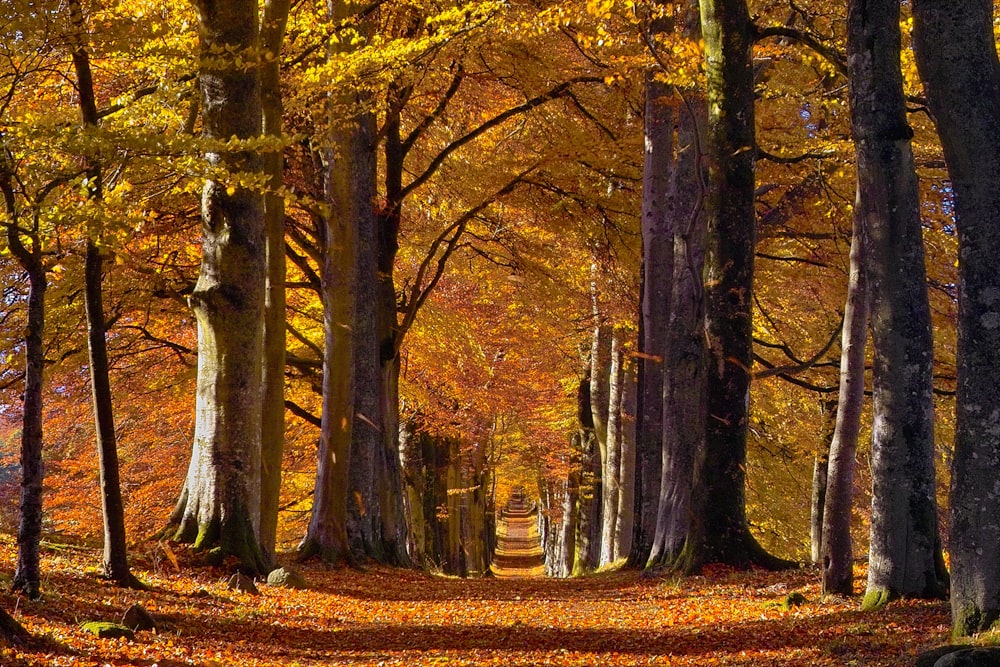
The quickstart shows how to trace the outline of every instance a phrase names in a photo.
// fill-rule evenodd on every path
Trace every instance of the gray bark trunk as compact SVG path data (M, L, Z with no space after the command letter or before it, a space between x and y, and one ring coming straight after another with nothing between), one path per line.
M192 458L184 488L171 520L175 540L192 542L199 549L219 547L221 555L234 555L246 571L265 571L269 565L257 539L260 513L261 399L262 336L266 254L262 195L237 185L210 179L205 184L202 197L203 251L200 275L190 301L198 322L197 414ZM258 8L256 0L196 1L200 24L202 63L199 73L204 134L207 139L224 143L232 138L249 139L260 135L263 122L258 68L241 65L246 53L258 47ZM209 164L235 173L260 172L260 158L251 151L212 152L206 155ZM232 59L218 54L234 54Z
M22 592L31 599L40 597L40 545L42 521L43 461L43 407L45 294L47 285L40 240L37 233L37 215L29 234L30 247L24 246L10 163L5 158L0 165L0 185L8 218L7 229L8 247L28 276L29 287L24 338L25 362L20 457L21 475L17 539L18 551L15 571L11 589Z
M706 392L703 270L706 235L705 217L702 202L702 156L700 152L705 110L703 101L695 100L684 107L678 120L677 152L673 159L667 208L674 231L672 247L671 311L667 329L664 387L662 396L663 430L661 437L661 473L656 533L647 566L671 566L686 542L691 522L691 499L694 471L704 446Z
M571 471L566 483L566 491L563 497L562 506L562 519L560 540L561 550L557 569L559 573L554 576L568 577L572 574L576 549L577 515L577 507L579 487L579 474L575 471Z
M916 0L913 5L916 60L939 134L952 183L959 242L959 291L956 437L952 464L950 549L952 570L951 595L953 634L963 636L991 629L1000 617L1000 554L995 546L1000 542L1000 495L996 487L996 471L1000 465L1000 274L995 267L1000 253L1000 72L993 30L993 4L987 0L948 1Z
M848 290L844 313L838 402L835 428L828 455L826 494L823 507L820 558L822 569L822 586L825 593L853 595L853 550L850 529L854 487L855 457L860 429L865 387L865 350L868 327L869 291L865 265L865 244L860 233L860 224L856 214L852 236Z
M103 272L103 256L99 244L102 230L98 224L88 220L85 262L85 305L88 334L88 350L99 464L99 481L101 490L104 542L102 564L104 575L121 586L139 586L128 565L123 501L121 492L118 456L106 339L107 327L104 315L102 286ZM79 0L70 0L69 7L72 25L78 30L72 58L77 79L77 87L82 120L85 126L98 127L99 120L88 48L83 37L88 34ZM88 158L87 182L88 198L96 203L103 198L102 165Z
M700 485L691 515L693 520L679 567L690 572L711 561L741 567L756 565L775 567L786 565L767 555L750 533L746 515L745 490L746 451L752 356L752 300L755 240L754 179L754 87L751 49L753 41L752 26L745 0L704 0L701 4L701 23L705 50L708 106L707 157L709 176L705 202L708 230L705 265L706 325L708 343L707 406L705 453L695 471L695 484Z
M868 583L863 608L873 608L899 596L941 596L945 587L940 562L933 442L933 354L930 315L926 287L918 186L910 143L912 132L907 123L900 62L899 3L895 0L853 0L848 7L848 61L853 134L857 151L858 201L855 212L867 247L867 268L871 291L871 320L874 357L873 383L872 512Z
M621 444L621 470L619 476L619 489L618 514L614 536L615 545L614 560L626 559L630 555L634 518L636 458L635 454L637 397L637 387L634 364L626 364L624 369L620 440Z
M263 155L264 171L268 178L268 192L264 198L264 220L266 239L266 264L265 311L263 337L261 447L261 501L259 537L262 548L271 559L275 556L285 431L285 407L284 402L286 339L285 307L286 255L284 232L285 199L276 192L283 186L283 156L281 150L273 150ZM265 0L261 29L261 44L268 56L261 63L262 128L264 135L276 141L281 137L283 108L280 86L281 47L283 42L290 4L289 0Z
M646 74L644 127L645 139L641 225L643 259L642 266L639 373L639 406L637 415L635 517L633 541L629 561L632 566L646 565L653 544L659 499L663 433L663 383L674 258L672 220L668 213L668 202L672 169L674 112L671 104L672 86L655 80L653 71Z
M622 424L621 415L623 394L624 368L623 332L616 327L611 333L609 356L608 393L608 409L605 450L606 454L603 468L602 503L601 566L614 562L616 543L615 529L618 521L619 510L622 458L621 454Z
M823 425L819 445L819 451L814 458L814 463L810 509L810 556L812 564L820 564L822 560L822 541L824 508L828 485L828 474L830 450L835 431L837 408L837 402L823 399L820 403Z
M356 411L354 342L357 307L358 243L359 221L366 215L372 215L373 183L370 177L371 161L367 159L372 141L370 124L350 120L342 127L335 125L329 139L331 147L324 151L325 193L330 212L323 228L324 261L322 270L325 344L324 355L322 417L317 474L310 525L298 551L302 557L318 556L327 563L354 562L348 532L349 504L359 505L357 497L351 498L350 476Z
M356 121L364 127L362 133L368 145L358 145L350 168L358 171L358 178L370 183L367 192L357 192L359 216L356 222L358 250L355 315L353 329L355 377L355 421L352 441L347 531L355 561L371 559L381 562L386 561L380 538L380 498L375 463L380 463L383 444L381 401L381 373L377 335L376 307L377 289L377 221L373 201L376 181L375 120L373 114L365 114Z

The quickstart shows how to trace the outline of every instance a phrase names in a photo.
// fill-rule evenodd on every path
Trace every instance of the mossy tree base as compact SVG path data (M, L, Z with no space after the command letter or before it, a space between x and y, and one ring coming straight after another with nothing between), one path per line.
M179 520L174 520L158 533L156 538L191 545L192 551L205 555L206 563L213 566L221 566L230 558L237 560L236 570L249 575L266 575L271 569L271 563L259 543L248 519L244 521L232 521L225 528L217 518L200 525L192 518Z
M974 606L969 606L957 612L953 608L952 637L956 639L970 637L980 633L998 629L1000 618L1000 609L994 609L984 610Z

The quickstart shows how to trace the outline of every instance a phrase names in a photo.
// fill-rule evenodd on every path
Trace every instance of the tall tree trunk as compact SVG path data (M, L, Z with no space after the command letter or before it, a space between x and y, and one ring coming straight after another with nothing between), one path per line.
M754 84L751 58L752 28L745 0L704 0L701 4L701 26L705 46L708 107L708 190L706 196L708 235L706 255L706 317L708 337L707 409L705 453L695 474L696 483L702 485L692 515L693 523L683 556L683 569L690 572L711 561L742 567L753 565L776 566L781 564L764 552L750 533L745 508L745 474L749 395L751 375L753 261L755 240L754 179Z
M956 436L952 466L950 551L952 571L951 594L953 634L963 636L991 629L1000 617L1000 555L995 546L1000 538L1000 497L996 490L996 471L1000 466L1000 271L995 270L1000 251L1000 72L993 30L993 4L987 0L956 1L914 0L914 41L917 63L941 141L952 184L959 241L959 291Z
M358 562L370 559L380 562L386 561L381 540L379 478L377 465L382 463L383 438L382 427L381 372L377 334L377 219L373 201L376 179L375 116L366 112L356 120L365 127L363 133L369 139L366 146L358 146L351 168L359 171L358 178L370 183L366 192L358 192L359 199L367 195L367 210L361 212L356 222L357 236L357 275L355 287L355 315L352 332L354 342L355 388L355 421L352 441L347 531L354 557ZM363 199L357 207L365 206Z
M202 197L203 254L199 279L189 300L198 322L197 414L192 457L184 487L171 519L174 540L193 542L196 549L219 548L218 555L234 555L246 571L265 571L270 564L258 541L260 502L261 374L263 314L266 256L262 195L237 184L211 179L206 181ZM259 69L242 64L258 46L258 8L256 0L197 0L201 42L200 79L204 136L219 143L259 137L262 124ZM208 163L235 174L260 172L260 159L253 150L212 151L206 155Z
M271 560L275 556L285 431L285 407L284 402L286 339L286 254L284 233L285 199L278 193L284 184L282 150L275 149L263 155L264 171L268 178L268 190L264 198L264 220L266 239L266 274L264 327L263 332L261 455L261 500L259 538L262 547ZM278 142L282 134L283 107L280 86L281 49L287 22L290 0L265 0L261 29L261 44L267 56L261 62L261 86L263 135Z
M871 288L871 327L875 355L873 372L872 513L868 583L863 608L874 608L898 596L940 596L945 588L938 532L933 437L933 351L919 207L919 193L910 142L912 132L907 123L900 61L899 0L852 0L848 13L848 63L853 134L857 152L858 192L857 216L867 248L866 265Z
M377 218L376 240L377 244L376 307L375 317L380 369L380 407L381 449L377 453L375 461L380 514L379 518L383 552L388 562L403 565L410 564L410 555L406 549L409 528L400 490L403 486L400 453L399 402L400 340L394 272L401 216L403 163L406 152L403 146L399 108L402 93L393 87L390 92L384 125L385 189L386 205Z
M825 593L853 595L853 552L850 528L854 486L855 458L860 428L865 386L865 345L868 327L869 295L865 258L866 244L861 236L860 207L856 205L851 244L848 290L844 313L840 367L840 380L835 429L828 456L826 493L823 507L820 558L822 569L822 587Z
M623 395L624 367L623 332L617 327L610 330L610 339L608 385L608 406L604 466L603 464L601 553L600 560L601 566L615 562L615 529L618 521L621 477L621 454L622 424L621 415Z
M574 576L584 574L595 569L599 563L600 549L601 463L599 449L595 441L592 409L590 368L579 385L577 398L579 429L573 440L575 453L579 458L579 480L576 510L576 528L572 572Z
M818 451L814 458L814 463L810 509L810 556L812 564L820 564L822 560L822 541L824 508L828 485L828 474L830 450L835 431L837 408L837 401L820 400L820 409L823 422Z
M354 343L357 307L358 245L359 222L365 216L374 215L371 170L371 125L350 118L343 126L335 126L330 135L331 148L324 151L325 189L330 212L324 230L324 262L322 271L325 339L323 385L323 407L317 476L311 521L306 535L299 547L302 558L317 555L327 563L354 562L348 534L349 503L358 501L350 496L350 475L356 413Z
M128 563L123 503L120 484L119 465L106 340L106 325L102 299L103 257L99 244L102 231L98 223L88 222L85 262L85 306L87 322L89 363L98 450L104 536L103 566L104 574L121 586L140 586L138 580L131 574ZM83 37L87 32L79 0L70 0L69 9L73 26L78 31L72 57L74 62L82 121L84 125L95 128L100 125L88 50ZM88 158L87 183L88 199L97 205L103 198L101 165Z
M635 368L631 363L625 364L622 389L623 393L621 412L620 440L621 458L621 470L619 476L618 514L614 534L614 560L627 559L631 551L634 518L636 457L635 452L636 432L637 388Z
M629 561L630 566L644 566L649 558L653 543L658 511L663 435L663 389L667 331L673 275L673 233L668 205L673 153L674 111L671 102L672 86L656 80L654 71L646 72L644 129L645 139L641 223L642 247L642 266L639 363L639 385L636 445L635 518L633 540Z
M662 397L663 429L661 436L661 468L656 531L647 567L672 566L687 541L691 524L693 481L697 463L704 447L706 401L704 294L702 279L706 238L702 155L705 109L703 100L696 97L685 101L678 117L676 147L669 187L667 208L674 231L672 247L671 310L667 331L664 384Z
M7 229L8 247L28 276L29 286L25 332L24 336L25 362L20 458L21 474L17 539L18 551L15 573L11 588L35 599L40 596L40 545L42 522L43 461L43 414L44 342L45 296L47 282L38 232L38 215L33 216L32 230L26 234L31 242L30 248L23 244L16 201L10 164L4 159L0 173L0 189L3 195L8 218Z
M555 568L557 572L554 576L561 577L569 577L573 570L576 551L577 513L580 480L580 473L578 469L571 469L566 482L565 491L562 501L562 512L563 520L560 528L561 534L559 540L561 547L561 552Z

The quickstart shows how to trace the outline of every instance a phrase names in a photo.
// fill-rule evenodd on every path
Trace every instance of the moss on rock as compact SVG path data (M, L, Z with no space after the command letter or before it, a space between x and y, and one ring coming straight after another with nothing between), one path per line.
M79 628L100 638L126 638L132 640L136 637L132 629L118 623L102 621L89 621L81 624Z

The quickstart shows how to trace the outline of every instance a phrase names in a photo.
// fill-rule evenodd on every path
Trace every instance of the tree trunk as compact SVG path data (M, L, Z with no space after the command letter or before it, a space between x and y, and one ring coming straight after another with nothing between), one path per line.
M639 353L639 378L636 445L635 517L632 546L629 559L630 566L645 566L652 548L658 506L662 449L662 422L664 370L673 268L673 233L667 205L672 164L674 114L670 99L672 87L656 80L654 72L647 72L645 87L645 114L644 121L645 143L641 220L642 258Z
M610 333L610 339L608 385L608 406L604 465L602 469L602 520L600 565L607 565L614 562L616 542L615 531L618 520L622 466L621 461L622 422L621 417L623 395L624 367L623 332L615 327Z
M822 539L820 553L823 591L830 594L853 595L853 552L850 528L854 486L855 458L859 435L865 388L865 344L868 327L869 295L865 257L866 245L861 236L861 226L857 216L862 207L856 205L850 255L850 270L843 325L839 391L834 435L830 444L827 467L827 483L822 516Z
M636 458L635 454L637 397L637 388L634 364L626 364L623 377L620 437L621 447L621 471L619 475L619 488L618 515L614 535L614 560L627 559L630 553L634 519Z
M233 555L245 571L264 572L270 564L257 539L260 513L261 393L262 338L266 256L262 195L241 186L208 179L202 196L203 254L199 279L189 300L198 322L197 416L192 457L185 485L171 519L174 540L194 543L195 549L219 548L218 556ZM262 117L258 68L242 65L245 52L258 48L258 8L255 0L196 1L199 17L202 55L199 76L204 137L217 143L260 136ZM251 150L208 152L207 162L235 174L260 172L260 158Z
M348 536L355 561L362 562L369 559L386 562L380 537L380 499L376 464L381 463L383 442L381 407L381 372L377 335L377 220L373 201L376 181L376 160L374 138L376 131L374 114L365 113L356 120L364 128L362 133L368 143L356 146L351 168L358 171L358 180L371 184L356 195L358 201L359 215L355 223L357 235L357 276L355 286L355 315L352 330L354 345L355 386L354 427L350 461L350 497L348 503Z
M835 432L836 414L836 401L821 400L820 404L821 414L823 418L823 429L821 433L819 445L820 449L814 458L810 512L810 557L813 564L820 564L822 560L822 542L824 507L828 484L828 473L830 449Z
M708 335L707 412L705 453L694 477L702 486L692 513L693 523L686 545L682 568L690 572L711 561L740 567L781 565L761 548L749 531L745 505L745 464L751 370L753 265L755 237L754 185L754 84L751 57L752 27L745 0L706 0L701 3L701 27L705 46L708 106L708 188L706 199L708 234L706 257L706 318Z
M44 374L44 347L43 340L47 281L38 231L38 216L33 214L31 231L26 233L20 228L20 217L14 187L13 165L6 154L0 151L0 193L3 197L7 218L6 224L8 247L28 277L29 287L24 335L25 363L20 456L21 476L17 541L18 549L16 568L11 588L24 593L33 600L40 596L40 561L39 556L42 516L43 463L42 456L43 434L43 406L42 393ZM30 248L25 246L21 238L25 233L31 242Z
M364 215L374 215L370 152L372 127L355 119L331 131L331 148L325 150L326 196L330 211L324 230L324 263L322 271L325 339L323 385L323 409L316 486L310 527L299 548L302 558L317 555L327 563L354 562L348 532L349 503L359 505L357 497L351 498L350 475L356 413L354 343L357 314L358 235Z
M285 430L285 406L284 402L286 339L285 285L286 277L286 254L284 233L285 199L278 193L284 184L282 150L275 149L263 155L264 171L268 178L268 190L264 198L264 220L266 239L266 278L263 334L261 455L261 500L259 538L262 548L271 560L275 556ZM283 107L280 86L281 47L283 42L290 4L289 0L265 0L261 30L261 44L267 56L261 63L261 85L263 134L271 140L279 141L282 134Z
M691 522L693 481L696 465L704 447L706 401L704 294L702 282L706 236L703 200L703 158L701 151L705 110L703 101L696 98L685 103L677 122L678 132L667 201L667 209L674 231L672 246L671 311L666 334L665 378L662 397L663 429L661 436L661 476L658 497L657 527L647 567L673 566L688 538Z
M993 5L986 0L955 2L916 0L913 5L916 60L941 140L952 184L959 243L958 382L956 436L952 466L950 551L952 571L951 596L953 635L964 636L991 629L1000 617L1000 557L995 546L1000 538L1000 497L996 489L996 471L1000 465L1000 279L996 266L1000 251L1000 73L993 31Z
M577 496L575 546L573 558L572 575L576 576L593 571L598 566L600 551L601 461L599 451L594 434L594 423L590 390L592 385L589 370L579 385L577 398L579 430L574 437L575 454L579 457L579 482Z
M874 608L898 596L940 596L945 589L944 572L939 570L940 542L938 533L933 438L933 352L916 174L910 144L912 133L907 123L900 62L899 3L895 0L853 0L848 7L848 62L853 134L857 152L858 198L856 213L867 248L866 263L871 290L871 327L875 355L873 372L872 513L868 584L863 608Z
M559 540L561 548L558 562L555 568L557 573L552 576L568 577L572 574L576 550L577 512L579 489L579 470L571 470L566 483L566 490L562 500L562 512L563 520L560 528L561 532Z
M43 460L43 405L44 349L43 338L47 281L41 255L41 244L36 234L31 235L32 244L30 250L23 245L17 226L17 215L11 215L12 222L8 227L8 242L12 252L28 275L29 285L25 334L25 367L20 462L21 467L20 514L17 537L18 551L16 567L11 588L35 599L40 596L40 559L39 554L42 523ZM9 174L4 174L6 182L4 189L8 212L14 211L13 194L9 187Z
M105 576L122 586L141 586L131 573L128 564L123 502L121 492L118 456L106 339L106 326L102 299L103 257L99 244L102 231L98 223L88 221L85 263L85 306L87 322L89 363L99 460L99 469L104 535L104 547L102 563ZM84 125L96 128L99 124L89 53L83 37L87 32L79 0L70 0L69 7L72 24L78 31L72 57L76 75L82 121ZM101 165L88 158L87 181L88 199L93 203L99 203L103 197Z
M120 484L119 465L106 342L106 328L103 309L102 288L102 275L103 259L100 249L94 240L88 238L85 262L85 299L88 328L88 346L99 459L100 481L104 529L103 569L105 576L122 586L142 587L131 573L128 562L124 510Z

